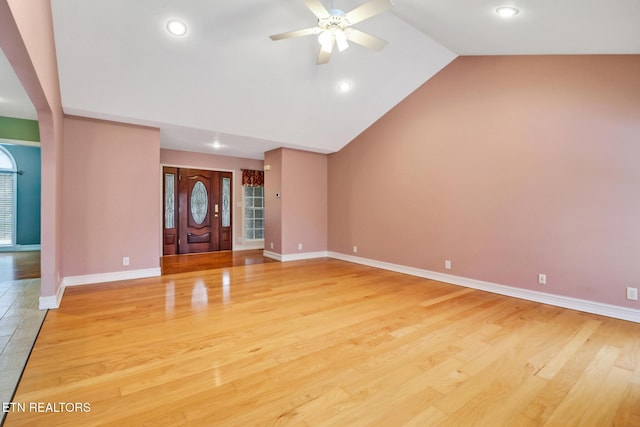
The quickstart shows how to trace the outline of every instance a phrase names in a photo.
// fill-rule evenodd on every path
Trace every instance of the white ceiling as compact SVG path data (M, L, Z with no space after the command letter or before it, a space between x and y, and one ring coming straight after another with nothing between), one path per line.
M301 0L245 0L241 1L181 0L53 0L54 25L64 113L160 127L162 147L262 159L264 151L283 146L327 153L337 151L459 55L570 54L640 54L640 0L394 0L395 8L354 26L390 42L379 54L353 44L346 52L334 53L328 65L314 65L319 46L314 36L273 42L268 35L314 26L317 21ZM166 33L165 24L171 17L183 20L189 27L186 37L176 38ZM508 21L496 15L495 8L509 3L519 8L521 13ZM366 0L334 0L334 6L349 12ZM350 80L354 89L345 95L336 91L339 82ZM0 85L0 98L7 92L4 71ZM217 140L222 146L216 151L210 144Z
M2 51L0 51L0 116L5 117L9 117L25 119L36 119L36 112L34 107L23 88L13 69Z

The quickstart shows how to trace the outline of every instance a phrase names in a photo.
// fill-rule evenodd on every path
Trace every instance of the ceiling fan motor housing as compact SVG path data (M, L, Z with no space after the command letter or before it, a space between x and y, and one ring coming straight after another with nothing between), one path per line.
M345 12L339 9L330 9L329 12L331 16L324 18L318 19L318 25L321 29L326 30L343 30L347 28L350 24L344 15L345 15Z

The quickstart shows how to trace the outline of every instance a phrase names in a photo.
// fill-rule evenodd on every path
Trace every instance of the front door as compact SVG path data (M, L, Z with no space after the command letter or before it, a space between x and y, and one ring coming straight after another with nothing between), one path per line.
M163 251L164 255L230 250L232 246L232 227L231 172L222 172L214 171L164 167L165 185L164 195L165 211ZM177 182L172 189L166 178L169 173L175 174ZM171 206L172 193L176 212L171 212L166 206ZM171 221L166 220L168 215L176 219Z
M178 253L186 253L209 252L219 250L218 239L218 230L216 226L217 213L215 219L211 207L215 196L212 192L215 188L213 184L213 171L179 169L179 238Z

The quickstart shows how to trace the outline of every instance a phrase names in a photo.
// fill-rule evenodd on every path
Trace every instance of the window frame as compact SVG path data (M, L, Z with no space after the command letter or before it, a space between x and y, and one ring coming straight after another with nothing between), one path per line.
M5 168L0 168L0 174L10 176L12 183L12 213L11 236L11 243L0 243L0 247L4 248L17 246L17 178L16 176L18 172L16 160L9 150L0 143L0 153L5 154L12 164L11 169Z
M243 218L243 241L248 242L255 242L264 241L264 186L252 186L245 185L243 188L243 208L242 212ZM261 230L255 227L255 214L253 218L247 218L247 210L251 208L254 212L257 210L262 210L262 229L261 227L263 237L259 238L248 238L247 230ZM258 188L262 188L262 196L258 198L262 199L262 206L260 207L250 206L252 207L247 206L247 189L249 188L253 189ZM254 227L250 228L246 227L248 219L249 220L253 221ZM250 197L255 200L255 195L253 193Z

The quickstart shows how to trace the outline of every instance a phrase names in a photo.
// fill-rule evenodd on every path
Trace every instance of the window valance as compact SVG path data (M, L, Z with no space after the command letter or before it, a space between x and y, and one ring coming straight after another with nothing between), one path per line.
M242 185L245 186L255 187L256 186L264 186L264 172L259 170L252 170L242 169Z

